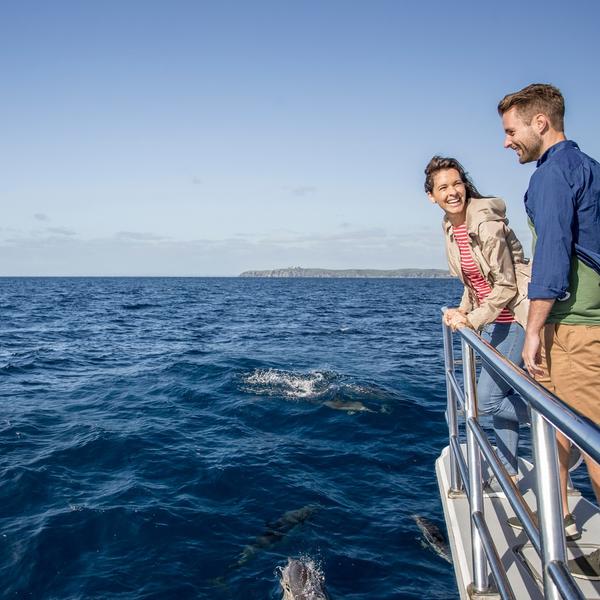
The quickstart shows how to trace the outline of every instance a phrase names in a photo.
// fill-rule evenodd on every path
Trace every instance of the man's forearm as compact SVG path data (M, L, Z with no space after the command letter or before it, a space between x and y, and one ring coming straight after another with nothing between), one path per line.
M541 331L545 324L548 316L554 303L554 299L536 299L530 301L527 326L526 330L525 341L522 354L524 365L527 370L532 377L538 377L543 375L545 371L541 367L542 362L541 355Z
M530 301L530 305L528 314L527 329L526 328L527 333L533 333L538 334L544 326L555 301L554 299L535 299Z

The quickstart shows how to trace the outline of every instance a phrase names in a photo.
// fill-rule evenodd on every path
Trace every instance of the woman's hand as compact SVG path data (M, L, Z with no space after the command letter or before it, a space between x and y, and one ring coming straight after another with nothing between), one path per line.
M467 327L472 328L472 325L464 314L458 311L450 318L450 319L448 324L454 332L455 331L463 327Z
M452 317L456 314L461 314L458 308L449 308L444 312L443 317L443 321L445 325L450 326Z

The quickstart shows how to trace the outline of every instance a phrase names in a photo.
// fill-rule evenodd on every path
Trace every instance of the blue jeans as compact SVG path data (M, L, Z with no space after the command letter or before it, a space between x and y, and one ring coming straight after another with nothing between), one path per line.
M492 372L483 364L477 385L479 414L491 415L496 438L496 442L499 458L511 475L516 475L518 471L517 455L519 438L519 422L524 423L530 421L527 406L516 392L497 375ZM484 327L482 337L508 359L520 367L523 363L521 355L524 343L525 332L517 322L505 324L493 323Z

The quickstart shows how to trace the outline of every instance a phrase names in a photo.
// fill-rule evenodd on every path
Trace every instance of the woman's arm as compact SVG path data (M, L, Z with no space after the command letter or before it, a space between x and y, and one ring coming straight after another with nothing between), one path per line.
M463 295L461 301L459 305L458 310L460 312L464 315L466 315L474 309L474 306L471 298L471 294L469 290L465 284Z
M491 287L491 292L480 305L468 314L467 318L474 329L479 329L484 325L495 321L500 313L515 296L518 292L513 260L509 245L506 239L507 229L505 224L501 221L484 222L480 227L479 236L481 243L481 251L490 268L488 279Z

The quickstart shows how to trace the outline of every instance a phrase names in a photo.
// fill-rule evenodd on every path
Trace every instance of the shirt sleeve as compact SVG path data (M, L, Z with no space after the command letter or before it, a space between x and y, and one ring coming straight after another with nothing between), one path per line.
M553 165L548 165L538 178L534 177L527 196L528 207L534 226L537 239L532 264L532 277L528 289L528 298L533 299L557 299L563 297L568 290L573 240L572 231L575 215L575 194L563 171Z

